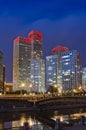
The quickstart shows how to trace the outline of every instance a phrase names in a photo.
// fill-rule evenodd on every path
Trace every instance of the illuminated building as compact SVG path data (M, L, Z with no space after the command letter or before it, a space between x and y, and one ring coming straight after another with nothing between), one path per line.
M17 37L14 41L13 56L13 90L19 90L23 89L26 90L27 88L27 84L29 83L30 73L30 68L31 52L31 43L30 39L21 37ZM26 85L23 85L24 84Z
M32 86L31 91L36 92L45 92L45 67L44 60L40 59L32 59L31 62L31 68L30 66L31 70L30 68L31 72L31 78Z
M3 64L3 54L0 50L0 93L4 93L4 87L5 75L5 66Z
M31 80L32 71L31 70L31 64L33 60L34 58L34 60L39 59L41 63L42 55L42 33L37 31L33 31L29 33L27 38L21 37L19 37L14 40L14 44L13 59L13 89L15 90L19 90L23 89L29 91L29 88L30 84L33 84ZM35 87L36 83L34 80L34 85ZM39 70L41 70L40 68Z
M86 67L84 67L82 71L82 86L85 91L86 89Z
M37 31L33 31L35 30L31 31L28 35L29 40L30 38L31 44L31 58L34 59L42 58L42 33Z
M57 84L57 60L58 56L55 54L56 55L47 56L46 59L46 81L45 79L46 83L46 89L47 89L54 84Z
M68 48L60 46L58 46L52 50L53 54L54 55L48 56L46 58L46 87L49 88L49 86L56 84L57 84L57 85L59 92L66 91L68 91L72 89L80 86L81 84L82 86L82 68L81 64L80 55L76 50L70 51L69 52Z
M80 55L78 51L74 50L66 52L64 52L62 54L62 81L63 91L67 91L68 90L69 91L80 86L82 86L82 68Z
M31 91L38 92L44 92L45 90L45 69L44 60L42 58L42 33L37 31L33 31L28 34L30 35L28 35L31 41L32 50L31 51L31 60L30 73L31 77L30 75L30 80L32 84L32 88L31 89L30 87Z
M68 50L68 48L66 47L60 46L58 46L52 49L53 54L57 54L58 55L57 62L57 81L58 91L61 92L62 92L62 68L63 70L62 65L62 53L65 52L65 54Z
M46 57L46 87L49 88L49 86L56 84L57 84L59 92L60 90L61 92L62 86L62 67L61 63L62 57L62 52L64 51L68 51L68 48L61 46L57 46L57 47L52 49L52 51L53 55L49 56Z

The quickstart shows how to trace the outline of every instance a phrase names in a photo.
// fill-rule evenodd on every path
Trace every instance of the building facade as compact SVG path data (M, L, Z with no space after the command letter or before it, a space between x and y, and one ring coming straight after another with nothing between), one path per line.
M31 72L31 75L30 80L31 78L32 86L31 91L36 92L43 92L44 94L45 90L45 65L44 60L40 59L32 59L31 62L31 68L30 66L31 70L30 68Z
M57 73L58 69L57 71L57 65L58 55L56 54L49 56L46 57L46 81L45 79L46 83L46 89L49 89L49 87L55 84L57 84Z
M27 38L21 37L19 37L14 40L14 44L13 59L13 89L15 90L19 90L23 89L29 91L32 89L28 86L32 86L30 85L33 84L33 82L31 78L32 73L31 69L31 65L33 61L33 60L40 59L41 61L42 57L42 33L37 31L33 31L29 33ZM36 87L36 82L34 81L34 87ZM41 69L38 70L41 71ZM35 69L34 70L35 72Z
M31 31L28 35L29 40L30 38L31 44L31 50L32 48L31 53L31 58L34 59L38 59L38 58L42 59L42 33L37 31L33 31L35 30Z
M58 91L61 92L69 91L74 88L76 88L82 85L82 67L80 55L76 50L70 51L69 52L68 48L62 47L60 46L53 49L53 55L49 56L46 57L46 85L47 89L50 85L52 85L56 84L58 88Z
M78 51L74 50L66 52L64 52L62 54L62 81L63 91L70 91L75 88L77 88L81 86L82 86L82 67L80 55Z
M5 75L5 66L3 64L3 54L0 50L0 93L4 93L4 87Z
M24 37L19 37L14 40L13 56L13 89L16 90L26 89L27 87L28 82L29 84L30 72L30 68L31 52L31 44L29 40L30 39L22 38Z
M86 68L85 66L82 70L82 86L85 91L86 89Z

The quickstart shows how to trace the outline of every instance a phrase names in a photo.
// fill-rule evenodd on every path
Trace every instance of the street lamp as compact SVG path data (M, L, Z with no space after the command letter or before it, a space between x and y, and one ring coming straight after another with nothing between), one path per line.
M33 85L31 84L29 86L31 89Z
M57 88L58 87L57 84L54 84L54 87Z
M26 85L23 83L22 82L21 87L24 87Z

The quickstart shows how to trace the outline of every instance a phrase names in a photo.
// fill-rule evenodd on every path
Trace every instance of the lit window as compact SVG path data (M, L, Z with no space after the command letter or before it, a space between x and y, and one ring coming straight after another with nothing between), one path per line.
M64 55L66 56L62 56L62 58L67 58L71 56L68 55Z

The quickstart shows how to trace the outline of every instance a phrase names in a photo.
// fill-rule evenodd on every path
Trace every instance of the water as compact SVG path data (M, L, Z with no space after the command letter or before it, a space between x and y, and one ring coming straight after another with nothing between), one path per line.
M70 109L50 111L43 112L37 113L27 112L29 113L0 113L0 130L21 130L19 129L23 127L25 122L28 122L29 125L32 130L52 130L54 125L54 121L58 118L59 118L61 122L63 127L67 126L76 125L80 123L80 118L83 114L86 118L86 110L82 108L80 109Z

